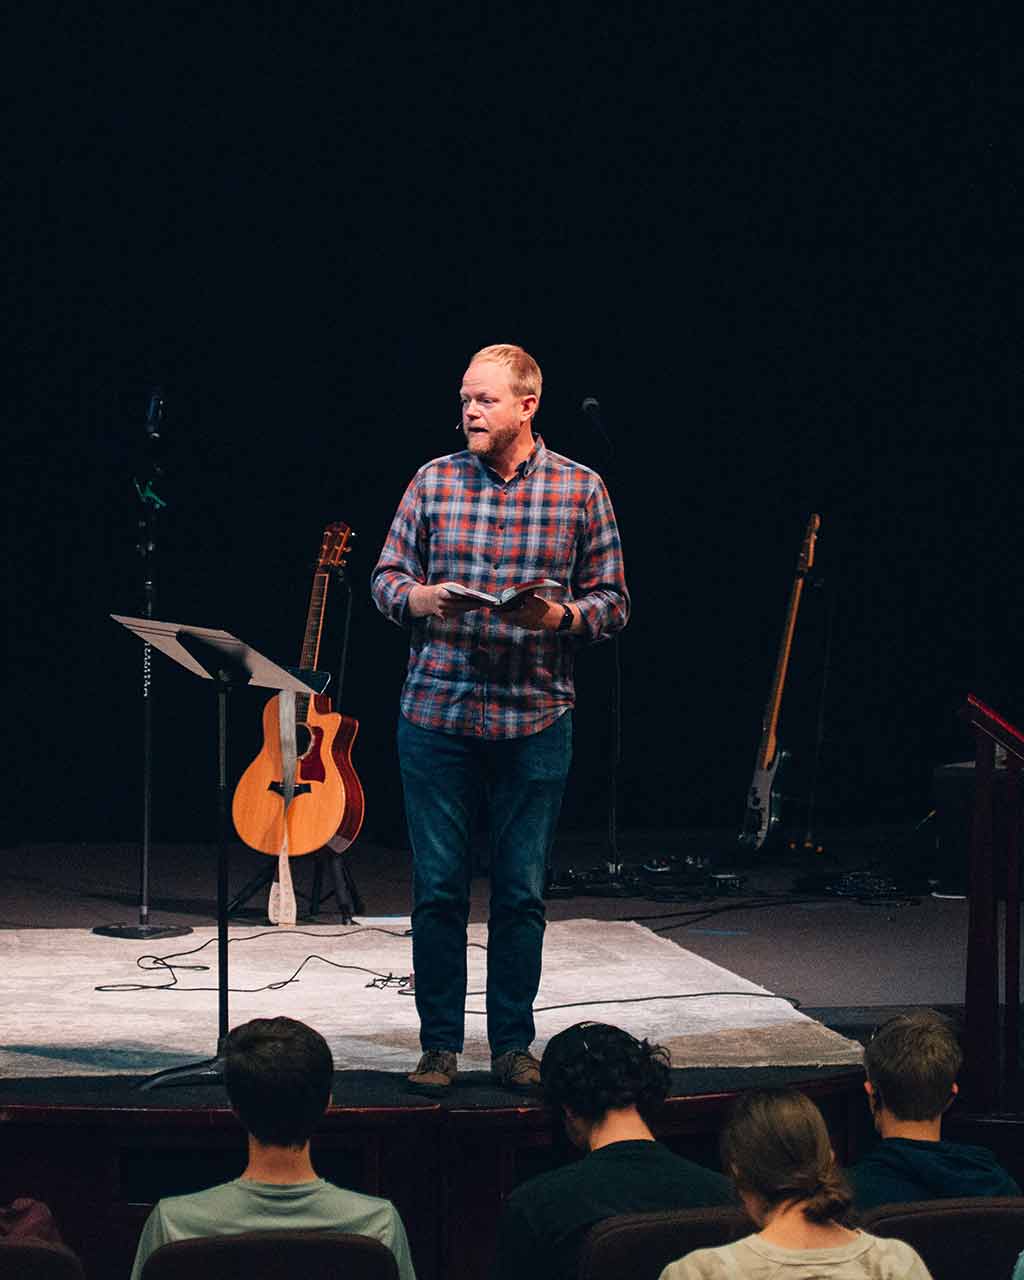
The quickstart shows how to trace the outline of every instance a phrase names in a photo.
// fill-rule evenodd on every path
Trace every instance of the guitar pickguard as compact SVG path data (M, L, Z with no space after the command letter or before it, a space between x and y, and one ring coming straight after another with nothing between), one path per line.
M323 729L318 725L307 725L306 728L310 736L310 744L299 760L298 776L305 782L324 782L326 775L324 762L322 757Z

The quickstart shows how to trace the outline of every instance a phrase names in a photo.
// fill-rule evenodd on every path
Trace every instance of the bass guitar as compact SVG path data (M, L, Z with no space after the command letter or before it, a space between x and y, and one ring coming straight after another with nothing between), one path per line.
M358 729L357 722L332 710L330 699L324 695L299 695L283 692L269 699L263 714L263 747L239 780L233 799L232 814L238 836L250 847L278 858L278 875L271 898L270 914L275 924L295 925L296 911L289 859L323 848L342 831L358 830L362 822L362 789L351 765L350 751ZM326 527L315 569L299 666L306 670L316 668L331 573L343 566L353 534L347 525L339 521ZM345 822L350 793L356 813Z
M804 583L813 562L816 539L820 525L820 515L811 514L799 553L795 577L791 591L771 687L763 718L761 735L751 784L748 793L742 830L739 837L740 846L750 850L761 851L779 835L781 823L780 812L781 802L779 786L785 763L790 757L788 752L778 748L777 730L782 697Z

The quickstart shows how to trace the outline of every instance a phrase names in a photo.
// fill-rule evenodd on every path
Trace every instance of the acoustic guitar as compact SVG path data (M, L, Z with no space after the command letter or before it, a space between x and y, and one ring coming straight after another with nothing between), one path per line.
M272 897L271 914L281 926L295 924L296 911L289 859L318 850L354 826L349 845L362 823L362 790L351 764L350 751L358 729L358 722L333 711L327 695L297 695L282 691L269 700L263 712L263 746L238 782L231 812L238 835L248 846L278 858L278 877ZM353 531L340 521L326 527L315 569L299 666L305 670L316 669L330 574L344 565ZM356 812L345 821L350 789ZM351 782L346 788L346 770Z
M795 576L788 603L780 646L762 724L762 730L739 843L744 848L760 852L780 834L781 820L781 777L791 753L778 748L777 733L779 715L801 597L806 577L813 563L815 544L820 524L820 515L812 514L809 520L799 554Z

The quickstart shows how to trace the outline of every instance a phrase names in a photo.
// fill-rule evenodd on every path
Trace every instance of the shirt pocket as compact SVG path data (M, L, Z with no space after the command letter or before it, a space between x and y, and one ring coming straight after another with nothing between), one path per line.
M575 566L577 545L577 513L572 507L545 514L542 518L531 520L524 530L519 546L521 570L517 577L525 580L540 577L549 577L568 587Z

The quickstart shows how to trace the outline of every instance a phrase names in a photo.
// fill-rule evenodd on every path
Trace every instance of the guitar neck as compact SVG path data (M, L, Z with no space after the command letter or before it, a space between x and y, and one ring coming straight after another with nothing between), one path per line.
M797 614L805 579L803 573L798 573L792 588L769 699L766 709L757 765L764 770L770 765L777 751L777 730L782 697L792 646Z
M300 668L304 670L315 670L318 662L320 645L330 573L318 569L314 574L311 591L300 661ZM310 699L310 695L298 695L296 701L296 720L301 723L305 721Z
M770 693L764 716L762 734L757 757L757 767L762 770L767 769L775 758L777 750L777 731L781 702L792 646L798 609L806 577L813 563L815 543L820 523L820 515L812 514L808 523L798 559L796 573L791 591Z

